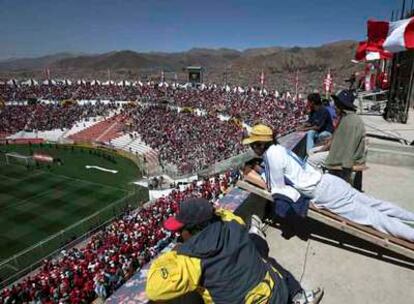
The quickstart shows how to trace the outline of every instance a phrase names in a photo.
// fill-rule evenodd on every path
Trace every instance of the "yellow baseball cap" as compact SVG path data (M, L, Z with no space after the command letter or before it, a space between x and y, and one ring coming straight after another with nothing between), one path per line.
M254 126L253 126L248 137L244 139L243 138L242 144L247 145L256 142L268 142L273 141L273 132L271 128L263 124L258 124Z

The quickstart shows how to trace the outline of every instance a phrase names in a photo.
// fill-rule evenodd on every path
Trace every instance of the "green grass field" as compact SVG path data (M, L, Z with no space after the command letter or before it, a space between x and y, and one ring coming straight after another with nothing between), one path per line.
M55 145L31 146L0 146L0 152L16 152L29 156L31 152L40 151L59 158L63 161L63 165L52 164L49 168L43 164L40 168L27 169L24 165L0 165L0 261L4 260L13 255L33 245L83 219L131 193L135 186L130 183L140 177L139 170L133 162L117 155L113 161L102 155L110 152L99 152L99 154L94 150L66 147L60 146L57 150ZM109 169L118 170L117 174L99 171L95 169L86 169L85 165L94 165Z

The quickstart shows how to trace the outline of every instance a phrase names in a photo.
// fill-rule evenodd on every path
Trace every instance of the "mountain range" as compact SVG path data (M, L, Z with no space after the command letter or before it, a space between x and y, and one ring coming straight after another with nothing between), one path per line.
M343 85L343 80L362 67L351 62L358 43L354 41L340 41L315 47L273 47L249 49L242 51L224 48L216 49L194 48L184 52L168 53L159 52L143 53L128 50L112 52L101 54L79 54L63 53L35 58L10 59L0 62L0 78L45 78L45 69L49 68L52 78L93 79L105 80L109 77L114 80L129 79L150 79L159 80L162 70L167 80L171 80L177 75L179 81L186 81L185 67L192 65L204 67L204 82L228 83L232 85L251 86L259 85L261 71L265 76L265 83L267 87L284 89L292 89L295 85L297 76L299 80L300 91L321 88L323 79L329 69L338 87Z

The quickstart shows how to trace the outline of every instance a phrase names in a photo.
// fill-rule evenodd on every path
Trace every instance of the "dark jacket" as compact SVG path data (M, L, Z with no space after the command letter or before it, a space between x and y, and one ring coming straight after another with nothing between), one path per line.
M178 249L178 253L201 259L202 274L201 285L209 292L215 304L224 303L285 303L282 292L278 290L284 287L280 276L272 269L270 265L261 258L254 244L249 237L247 230L236 221L222 221L220 220L208 226L199 233L186 242ZM269 297L264 294L261 300L255 299L255 301L249 302L245 300L247 295L252 292L262 284L266 285L264 291L269 290L271 301L264 301ZM269 289L271 282L266 282L266 278L267 274L271 274L267 280L272 280L274 285L273 290Z

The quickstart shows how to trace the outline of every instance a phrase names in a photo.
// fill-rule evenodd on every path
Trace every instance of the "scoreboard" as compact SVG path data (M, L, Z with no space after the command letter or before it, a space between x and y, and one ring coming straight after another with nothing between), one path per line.
M203 81L203 68L199 66L189 66L187 67L188 77L188 82L192 84L194 87L202 83Z

